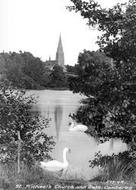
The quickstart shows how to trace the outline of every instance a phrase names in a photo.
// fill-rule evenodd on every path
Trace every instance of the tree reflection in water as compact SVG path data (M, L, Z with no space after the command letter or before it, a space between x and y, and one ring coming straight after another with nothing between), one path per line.
M59 140L59 136L60 130L62 119L63 111L62 106L58 105L56 105L55 108L54 112L54 116L55 124L56 132L57 142Z

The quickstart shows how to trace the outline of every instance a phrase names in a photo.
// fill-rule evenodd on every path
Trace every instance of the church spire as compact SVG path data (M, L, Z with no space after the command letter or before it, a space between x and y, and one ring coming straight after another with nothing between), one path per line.
M64 67L64 55L62 43L61 36L61 35L60 33L59 41L56 54L56 61L58 65Z

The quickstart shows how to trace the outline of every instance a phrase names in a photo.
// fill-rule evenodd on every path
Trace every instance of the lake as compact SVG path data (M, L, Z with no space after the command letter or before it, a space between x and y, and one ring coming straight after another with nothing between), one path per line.
M53 136L56 144L52 153L52 157L57 160L62 161L62 153L65 146L71 149L71 152L67 156L69 163L68 175L74 178L80 178L89 179L96 175L97 169L89 168L89 160L93 159L96 152L100 151L104 154L108 154L117 153L126 150L127 146L118 139L114 140L113 143L109 141L102 144L98 144L98 142L92 137L84 133L80 132L72 132L68 130L69 128L68 124L71 122L71 117L70 119L69 114L75 113L80 105L80 100L84 97L79 94L74 94L68 90L63 91L51 90L44 90L40 91L29 91L30 94L35 94L38 98L38 103L34 106L33 111L37 111L41 113L43 117L51 119L49 126L49 128L45 130L46 134Z

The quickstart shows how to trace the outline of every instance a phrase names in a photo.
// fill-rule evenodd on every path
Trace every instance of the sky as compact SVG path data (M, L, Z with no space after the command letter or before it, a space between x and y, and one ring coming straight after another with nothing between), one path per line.
M73 4L68 0L0 0L0 52L4 51L6 52L13 51L18 52L19 50L31 52L34 56L39 57L44 61L48 60L50 56L53 61L55 58L60 32L62 40L65 59L65 64L74 65L77 61L79 53L85 49L87 50L94 51L98 49L98 47L96 43L99 32L93 29L86 25L86 21L78 14L73 12L69 12L65 6ZM123 2L126 0L97 0L101 5L106 8L111 7L119 2Z

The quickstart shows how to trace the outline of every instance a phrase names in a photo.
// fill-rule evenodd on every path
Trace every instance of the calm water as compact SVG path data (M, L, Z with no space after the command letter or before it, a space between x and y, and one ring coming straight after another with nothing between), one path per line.
M46 90L41 91L32 91L28 92L39 96L37 105L34 107L34 111L39 111L45 117L51 119L49 128L45 131L50 135L54 136L54 140L56 141L56 145L52 154L52 158L62 161L62 157L63 147L67 147L71 149L71 153L67 157L69 161L69 171L68 169L69 176L77 177L81 177L89 180L92 176L96 175L97 170L89 168L89 160L94 158L94 153L100 150L104 154L112 154L113 152L118 153L118 152L126 150L126 145L119 140L114 140L112 147L109 141L103 144L98 144L96 140L89 136L84 133L78 132L70 132L68 129L68 124L71 120L69 114L75 113L80 105L80 100L84 97L78 94L74 94L70 91L62 91Z

